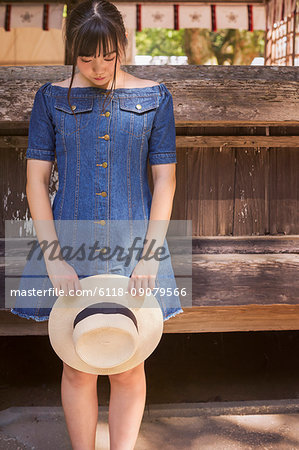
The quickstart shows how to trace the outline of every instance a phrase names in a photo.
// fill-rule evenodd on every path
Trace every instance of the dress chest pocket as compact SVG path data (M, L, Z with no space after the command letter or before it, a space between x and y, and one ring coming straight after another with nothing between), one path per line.
M159 104L157 95L153 96L144 97L124 98L120 98L119 101L120 125L120 129L125 133L132 135L136 137L140 137L151 131L152 125L156 112L156 110Z
M93 107L93 98L74 98L70 101L72 109L68 102L67 97L57 97L54 105L56 122L58 130L64 135L70 135L85 128L90 124Z

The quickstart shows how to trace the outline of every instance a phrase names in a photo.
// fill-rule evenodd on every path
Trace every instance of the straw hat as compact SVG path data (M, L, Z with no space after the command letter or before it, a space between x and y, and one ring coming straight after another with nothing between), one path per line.
M82 290L79 295L59 296L50 312L48 324L48 330L50 342L55 352L65 363L78 370L89 373L104 375L121 373L136 366L146 359L154 350L162 337L163 329L163 316L161 308L154 295L135 296L128 294L128 287L129 277L106 273L80 279Z

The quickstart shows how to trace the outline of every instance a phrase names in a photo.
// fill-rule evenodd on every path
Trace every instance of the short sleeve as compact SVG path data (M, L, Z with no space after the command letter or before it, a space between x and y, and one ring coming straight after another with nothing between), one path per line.
M172 95L164 84L164 87L158 108L154 119L150 137L149 140L149 147L148 156L150 165L173 163L177 163L176 152L176 137L175 124Z
M47 107L45 95L43 91L43 86L36 92L30 118L29 126L28 143L26 154L26 159L34 159L50 161L55 161L55 136L54 127Z

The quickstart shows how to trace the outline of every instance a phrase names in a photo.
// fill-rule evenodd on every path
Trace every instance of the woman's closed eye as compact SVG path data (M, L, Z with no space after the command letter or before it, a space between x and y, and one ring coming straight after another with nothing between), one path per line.
M106 61L112 61L116 58L115 57L114 55L113 57L108 59L108 58L103 59ZM81 61L85 63L88 63L92 61L93 60L85 60L81 58Z

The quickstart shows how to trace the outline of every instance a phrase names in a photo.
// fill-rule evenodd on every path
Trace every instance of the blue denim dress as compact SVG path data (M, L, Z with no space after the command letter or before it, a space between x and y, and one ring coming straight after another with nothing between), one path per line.
M57 160L59 184L52 206L53 216L60 246L99 241L103 249L117 245L129 248L136 236L145 237L150 211L152 198L147 179L147 160L150 165L176 163L175 126L172 95L164 84L141 88L119 88L114 91L112 99L107 102L107 89L93 87L71 88L71 109L67 99L68 88L53 85L49 82L41 86L36 93L30 120L26 158L49 161ZM38 321L48 320L51 309L57 298L53 295L33 298L23 294L27 289L46 289L53 286L48 276L44 259L33 258L27 261L20 280L19 288L23 293L17 296L11 312L20 316ZM183 312L177 287L168 246L166 238L163 245L167 252L160 261L155 283L158 289L155 294L163 313L164 320ZM85 258L84 262L68 261L77 272L79 279L100 273L111 273L130 276L137 262L134 258L126 264L122 261L102 257L91 261ZM104 99L107 106L103 109Z

